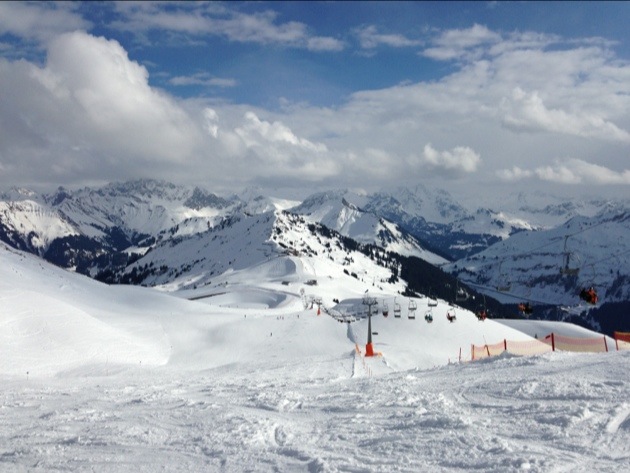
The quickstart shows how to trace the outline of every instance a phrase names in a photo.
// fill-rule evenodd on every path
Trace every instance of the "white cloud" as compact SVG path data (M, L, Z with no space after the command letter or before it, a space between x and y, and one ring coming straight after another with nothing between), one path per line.
M470 58L479 56L483 47L501 42L501 36L497 33L491 31L487 27L476 24L467 29L460 29L446 30L438 37L434 39L433 46L425 49L422 54L427 57L442 61L462 58L466 57Z
M293 178L303 181L320 181L325 178L336 175L341 171L340 164L334 159L334 153L329 153L326 145L314 142L296 135L289 127L278 121L271 121L262 120L252 111L247 111L240 123L232 130L227 128L218 130L217 136L225 150L229 147L235 152L234 161L235 169L248 179L255 174L258 178L273 179ZM241 143L234 143L236 137Z
M345 47L345 43L337 39L329 37L312 37L307 39L306 45L308 50L315 51L342 51Z
M304 151L308 151L322 153L327 151L326 145L319 143L314 143L306 139L297 137L288 127L279 122L270 122L259 119L254 112L247 112L245 115L245 121L242 127L236 129L237 134L239 134L248 147L260 146L265 143L284 143L289 144Z
M0 86L10 97L0 108L0 123L11 123L11 127L0 127L0 153L12 169L25 171L32 167L31 174L41 173L46 179L63 180L86 175L110 175L117 172L118 167L132 173L146 171L147 163L163 164L181 162L191 156L199 143L200 129L172 99L150 87L146 69L128 58L127 53L117 42L95 37L82 32L61 34L49 44L46 66L41 68L25 61L12 62L0 61Z
M540 180L563 184L580 184L585 183L599 185L630 185L630 169L626 169L621 171L615 171L607 167L595 164L579 159L567 159L565 160L557 160L551 165L541 166L531 170L524 170L518 167L508 170L506 169L497 171L497 175L502 179L508 181L514 181L536 177Z
M370 25L357 29L356 31L361 47L365 49L372 49L382 45L398 48L416 46L422 44L420 40L413 40L399 34L388 34L378 33L376 25Z
M208 87L217 87L224 88L235 87L237 84L236 79L222 78L215 77L208 73L197 73L190 76L177 76L168 80L169 84L177 86L185 86L196 85Z
M528 178L532 177L533 173L532 171L522 169L515 165L512 169L503 169L496 172L497 176L502 180L509 181L517 181Z
M481 161L479 154L470 148L460 146L456 147L451 150L438 151L430 144L426 144L420 157L420 161L429 168L440 169L448 171L454 171L458 173L471 173L476 171Z
M91 24L72 9L76 6L73 2L0 2L0 35L8 33L29 40L43 42L51 39L59 34L70 31L87 29Z
M218 136L219 124L219 118L218 114L214 109L210 108L203 109L203 115L205 119L206 123L206 129L211 136L215 138L219 137Z
M504 123L511 128L519 130L533 131L537 130L569 134L578 136L589 137L626 142L630 142L630 133L621 129L614 124L595 114L582 111L572 113L559 109L550 109L546 107L542 99L537 92L527 93L518 87L513 90L511 98L502 100L502 107L504 114Z
M200 2L177 2L167 5L155 2L150 6L144 5L142 1L129 4L122 3L118 11L124 16L122 20L115 23L118 28L135 33L159 30L181 33L201 37L205 35L216 35L231 41L244 43L277 44L314 51L341 51L344 47L344 43L334 38L312 35L305 23L295 21L277 22L278 14L271 10L252 13L245 13L230 9L229 4L217 4Z

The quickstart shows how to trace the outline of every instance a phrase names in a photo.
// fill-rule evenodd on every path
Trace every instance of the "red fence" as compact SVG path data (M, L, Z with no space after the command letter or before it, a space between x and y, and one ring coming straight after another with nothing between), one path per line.
M617 350L630 350L630 332L620 332L614 331L614 337L616 342L616 346Z
M498 355L504 352L511 353L517 355L535 355L558 350L576 352L603 352L619 350L630 350L630 333L615 332L615 343L610 343L605 336L590 338L581 338L569 337L552 333L548 335L542 340L520 341L512 341L504 340L501 342L493 344L488 344L481 346L471 345L471 359L474 360Z

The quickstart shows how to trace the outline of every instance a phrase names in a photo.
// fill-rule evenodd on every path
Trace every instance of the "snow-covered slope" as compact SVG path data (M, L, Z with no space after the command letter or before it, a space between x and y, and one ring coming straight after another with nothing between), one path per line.
M480 290L507 302L516 302L520 299L530 300L534 303L561 306L575 306L579 300L577 296L581 288L593 286L597 289L600 297L599 303L625 301L630 298L630 241L627 237L630 231L630 212L616 206L593 217L576 217L561 226L545 231L519 233L473 256L447 266L446 270L451 271L463 280L472 284Z
M418 299L417 319L408 319L409 299L372 288L371 282L345 276L330 259L309 255L280 257L223 275L223 292L210 294L191 289L200 299L192 301L144 288L105 285L48 264L0 244L0 469L7 472L104 469L111 472L190 471L472 471L625 471L630 465L626 447L630 439L627 370L629 352L590 354L553 353L527 358L507 356L471 363L456 363L469 359L470 344L533 339L522 332L490 320L479 322L471 313L457 309L457 322L446 321L447 304L439 300L431 325L423 320L426 302ZM309 301L341 300L330 312L359 306L366 289L379 301L402 303L402 318L372 316L374 347L383 355L369 359L361 356L367 336L367 319L345 324L309 305Z
M40 254L49 246L51 242L58 238L79 234L79 230L58 211L35 200L22 200L0 202L0 220L2 224L1 231L4 235L6 240L14 246Z

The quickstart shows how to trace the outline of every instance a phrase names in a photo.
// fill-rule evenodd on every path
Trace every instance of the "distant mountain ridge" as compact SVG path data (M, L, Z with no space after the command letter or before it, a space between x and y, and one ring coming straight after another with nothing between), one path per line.
M561 201L538 196L535 205L524 195L517 196L510 209L496 210L481 208L471 211L458 204L447 191L431 190L421 184L412 189L401 188L369 194L359 194L344 189L317 192L298 203L262 195L258 189L250 189L238 196L221 197L197 187L180 186L163 181L138 180L73 191L61 188L50 194L40 194L24 189L14 188L2 194L0 201L0 239L12 246L38 255L62 267L106 281L179 287L174 281L194 275L199 281L243 265L254 264L277 253L298 254L305 250L301 245L316 246L305 227L319 225L363 245L372 245L405 257L417 257L459 277L462 283L510 304L522 297L543 304L572 305L577 287L589 281L562 278L558 269L567 254L579 262L583 279L591 271L593 283L601 288L601 293L606 303L619 303L630 300L630 266L626 257L630 231L627 217L630 207L627 201ZM511 279L512 293L495 293L501 279ZM317 255L329 258L328 250L320 250Z

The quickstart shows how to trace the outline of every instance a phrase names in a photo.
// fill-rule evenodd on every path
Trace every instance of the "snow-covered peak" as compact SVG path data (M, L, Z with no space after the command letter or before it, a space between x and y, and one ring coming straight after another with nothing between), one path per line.
M361 243L374 244L388 250L407 256L417 256L434 264L441 264L447 261L444 258L424 249L418 241L408 234L402 232L396 224L389 222L375 213L362 210L362 205L369 201L370 196L363 196L345 190L317 193L304 200L302 204L292 209L292 211L304 216L310 221L319 223Z
M10 189L0 194L0 199L4 201L11 202L11 201L15 202L25 200L40 202L42 198L39 194L34 191L25 188L17 187L13 187Z

